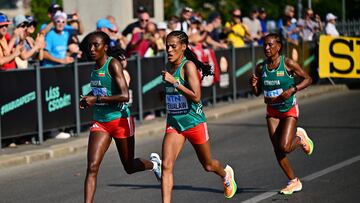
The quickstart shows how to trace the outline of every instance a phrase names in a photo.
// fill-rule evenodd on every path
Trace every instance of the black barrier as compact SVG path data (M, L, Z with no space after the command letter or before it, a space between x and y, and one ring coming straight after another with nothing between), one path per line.
M252 68L253 68L251 52L249 48L239 48L235 49L235 58L237 59L235 65L236 88L238 94L239 93L242 94L251 90L248 82L250 77L252 73Z
M161 71L165 69L165 62L164 57L154 57L152 58L143 58L141 61L141 71L143 102L143 111L146 112L157 110L164 109L165 106L164 101L161 97L161 92L165 91L163 90Z
M28 69L28 70L0 72L0 85L1 95L0 99L1 109L1 139L15 137L20 135L24 135L38 132L37 131L37 117L36 94L36 84L35 73L34 69Z
M229 50L220 50L215 52L216 58L218 62L220 71L220 80L218 84L216 84L216 93L217 97L221 97L232 96L233 92L233 79L232 81L233 73L233 68L234 68L232 63L233 59L232 54L232 49L227 49Z
M139 103L138 96L139 98L138 85L138 76L137 78L138 73L136 61L135 59L130 59L129 61L128 59L127 70L128 72L131 77L129 87L130 101L130 105L131 113L134 115L138 115L139 113Z
M73 67L58 67L56 68L42 68L41 71L42 102L43 114L43 122L44 130L48 130L55 129L62 127L74 126L75 122L75 108L79 106L75 105L74 95L74 88Z
M92 71L94 67L94 63L80 63L78 64L79 76L79 93L82 95L86 95L91 91L90 84L91 71ZM80 119L82 124L89 123L92 121L92 108L87 108L80 111ZM79 105L75 104L75 108L78 108L78 106ZM74 95L79 97L81 96L79 95Z

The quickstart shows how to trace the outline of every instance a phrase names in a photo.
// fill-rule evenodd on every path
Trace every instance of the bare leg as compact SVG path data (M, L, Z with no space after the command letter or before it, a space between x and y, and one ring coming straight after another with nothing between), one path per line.
M173 171L175 162L179 154L182 149L185 142L185 137L181 135L174 133L170 133L165 135L163 142L162 151L162 158L163 156L162 165L162 201L165 203L170 203L171 201L171 195L173 187Z
M118 153L124 168L127 173L130 174L137 172L146 170L150 170L153 168L153 164L151 161L139 158L134 159L134 150L135 140L134 136L130 136L132 137L124 138L114 138L117 147Z
M96 189L97 176L101 162L103 159L104 155L109 147L111 143L111 138L107 133L103 132L97 132L99 131L90 133L88 144L88 150L87 157L88 155L87 165L87 169L85 181L85 184L84 199L86 203L92 203L94 198L94 196Z
M290 180L295 178L294 172L286 155L286 154L291 152L298 146L300 146L300 141L295 135L295 128L297 119L290 117L282 120L274 118L267 118L268 129L270 138L272 142L278 163L286 175Z
M193 144L193 146L197 154L198 158L202 165L204 169L208 172L213 172L223 178L226 176L226 172L224 171L224 167L222 166L218 160L212 159L211 154L210 144L208 140L206 143L202 144Z

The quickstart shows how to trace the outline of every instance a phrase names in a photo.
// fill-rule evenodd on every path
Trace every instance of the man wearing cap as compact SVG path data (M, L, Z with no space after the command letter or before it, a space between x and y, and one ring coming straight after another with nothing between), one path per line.
M10 35L7 33L8 29L8 25L11 24L6 15L2 13L0 13L0 69L3 70L7 70L16 69L16 65L14 60L15 58L16 57L20 55L22 48L22 46L15 47L14 50L12 46L10 47L8 43L10 39Z
M48 16L51 20L51 22L47 24L46 23L41 25L40 30L41 33L45 35L47 33L52 29L54 28L54 25L52 20L54 16L58 11L63 12L63 8L60 5L56 4L51 4L48 9ZM77 23L73 23L74 27L70 25L66 24L64 30L67 30L71 32L77 32L77 34L81 35L84 31L84 27L82 23L79 18L78 14L76 13L74 14L72 14L72 22L76 22Z
M335 14L329 13L326 15L326 19L327 23L325 28L325 32L326 34L334 37L338 37L339 36L339 32L337 30L335 25L336 25L337 16L333 15Z
M53 24L55 25L54 29L52 29L47 33L45 37L46 45L45 49L44 54L43 66L48 67L55 65L72 63L74 61L72 57L68 56L67 55L68 43L70 38L73 33L72 32L68 30L64 30L65 25L66 23L67 17L66 13L59 11L54 15L53 20Z
M150 16L146 9L142 6L140 6L137 10L138 21L132 23L128 25L127 26L123 31L122 34L123 36L127 37L128 34L133 34L139 32L144 32L147 25L150 20Z
M120 46L120 47L124 49L126 48L127 40L125 37L118 33L118 29L116 25L112 23L107 19L106 18L102 18L98 20L96 26L97 30L104 32L109 35L110 39L111 39L110 43L110 47Z

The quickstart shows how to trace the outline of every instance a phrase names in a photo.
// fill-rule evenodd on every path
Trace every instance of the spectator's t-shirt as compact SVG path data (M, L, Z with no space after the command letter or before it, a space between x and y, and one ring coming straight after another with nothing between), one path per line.
M317 33L320 29L319 24L316 22L311 20L307 20L301 19L298 21L298 25L302 26L304 28L301 31L302 36L304 41L312 41L315 33Z
M243 18L243 22L247 27L249 32L252 38L257 38L258 41L260 38L259 32L260 34L262 31L261 24L259 20L257 19L255 19L253 20L247 17L245 17Z
M64 59L66 56L66 54L68 46L68 41L72 34L73 33L64 30L64 31L60 33L56 33L54 30L50 30L45 37L46 46L45 49L49 54L56 58L60 59ZM59 64L45 59L42 65L47 67Z
M231 32L229 33L227 38L230 43L236 48L243 47L245 46L245 42L244 40L246 32L245 27L241 24L234 24L231 22L227 22L225 25L226 28L230 28L231 30Z

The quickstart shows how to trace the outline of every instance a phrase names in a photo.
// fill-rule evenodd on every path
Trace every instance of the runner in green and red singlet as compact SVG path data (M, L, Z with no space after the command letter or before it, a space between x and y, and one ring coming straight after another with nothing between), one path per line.
M212 159L205 115L202 110L201 97L201 88L198 70L199 68L204 76L211 74L211 68L197 60L195 55L188 47L188 36L183 31L173 31L167 36L166 43L166 49L168 56L168 69L162 72L163 80L165 83L165 90L167 114L167 123L162 152L163 159L162 172L162 196L163 202L170 202L173 185L173 175L174 165L177 158L184 145L187 138L194 148L199 160L204 168L208 172L214 172L222 178L224 182L224 194L226 198L232 198L236 192L237 187L235 182L233 169L229 166L223 167L219 161Z
M295 93L311 85L312 80L308 74L297 63L292 60L287 58L280 54L283 46L279 36L276 34L270 34L265 37L264 50L266 60L258 65L255 72L252 76L250 81L252 89L255 95L259 96L263 91L265 103L267 104L267 117L266 115L269 136L272 142L278 163L290 181L279 193L288 195L302 190L302 184L299 179L295 176L293 170L286 155L300 146L306 154L310 155L313 151L314 146L312 141L307 135L306 131L300 127L296 128L296 124L299 116L299 111L295 96ZM294 74L303 80L299 84L295 84L294 79Z
M134 150L135 140L134 135L135 129L133 119L130 114L130 110L128 106L129 96L128 86L123 73L123 68L120 61L115 58L122 60L118 55L109 56L117 52L110 51L110 38L105 32L97 31L89 34L85 38L88 42L88 51L95 62L95 67L91 75L91 92L86 96L82 96L80 103L80 108L83 109L93 105L93 118L94 122L90 129L88 148L88 159L86 176L85 180L84 197L84 202L93 202L96 186L97 176L101 162L105 154L111 143L112 139L115 141L119 156L126 172L130 174L141 171L148 170L153 170L156 176L160 181L161 175L161 161L159 155L152 153L150 157L151 161L139 158L134 158Z

